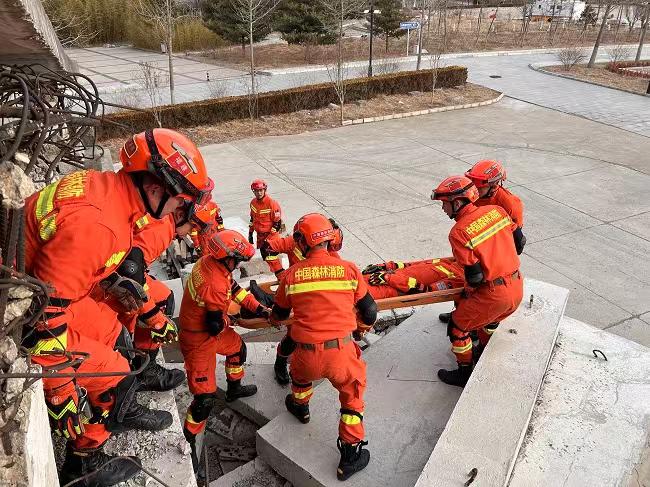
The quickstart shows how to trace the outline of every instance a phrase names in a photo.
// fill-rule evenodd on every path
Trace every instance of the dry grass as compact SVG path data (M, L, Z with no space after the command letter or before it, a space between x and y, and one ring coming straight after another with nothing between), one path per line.
M339 126L339 109L324 108L316 110L303 110L299 112L266 117L253 121L247 119L181 129L180 130L194 141L199 146L254 137L287 135L331 128ZM364 102L357 102L345 106L345 119L354 119L409 112L443 106L452 106L489 100L497 97L499 92L477 85L469 83L461 87L436 90L433 99L431 92L414 95L383 95ZM107 139L102 142L102 146L111 150L114 160L124 139Z
M444 51L440 47L443 43L442 34L438 34L433 27L429 33L425 30L424 48L431 52L443 51L448 53L461 52L550 48L575 46L592 47L597 33L595 28L591 28L583 32L580 26L561 27L551 35L545 30L539 31L539 24L532 24L522 44L520 34L521 22L510 21L494 22L498 30L487 37L488 22L483 21L480 35L477 40L475 21L464 20L457 32L451 19ZM276 44L255 47L256 67L266 69L316 64L333 64L336 59L336 45L310 46ZM208 51L197 58L205 62L246 69L248 65L248 48L242 50L241 46L234 45L229 47ZM373 52L374 59L405 56L406 47L406 37L396 39L389 39L388 50L383 39L377 37ZM345 61L365 60L368 56L368 39L350 38L343 41L343 57ZM605 31L602 43L632 44L638 41L638 29L631 33L621 28L614 43L614 31ZM416 52L417 35L412 35L410 53ZM544 29L549 29L545 23Z
M548 66L543 69L563 74L579 80L588 81L619 89L633 91L641 94L645 94L650 80L625 76L611 72L605 69L605 64L597 65L593 68L588 68L583 65L576 66L569 71L566 71L563 66Z

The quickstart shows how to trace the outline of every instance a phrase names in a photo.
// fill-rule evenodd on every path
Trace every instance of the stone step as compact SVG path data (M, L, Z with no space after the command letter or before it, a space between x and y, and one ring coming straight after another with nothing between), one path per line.
M211 482L208 487L252 487L256 486L273 487L291 487L291 484L274 472L268 464L258 457Z
M650 367L650 349L626 339L565 316L561 321L556 347L533 413L524 442L517 458L509 485L513 487L527 487L533 485L594 486L633 485L637 486L650 485ZM608 360L593 355L593 349L602 351Z
M527 278L524 287L524 299L516 313L502 323L485 350L432 453L415 485L421 487L460 485L468 481L470 472L476 469L476 485L500 487L506 485L525 434L555 343L560 321L563 315L569 290Z
M366 403L364 417L371 458L369 466L346 481L346 486L412 486L426 462L462 391L438 382L436 370L441 367L452 368L455 363L446 334L446 328L437 318L438 313L449 310L449 303L421 307L394 330L372 346L369 353L363 353L367 364L367 388L364 399ZM257 442L258 454L281 475L297 486L341 486L335 474L339 458L336 442L340 408L337 391L325 380L316 390L311 403L311 423L303 425L285 411L258 431Z

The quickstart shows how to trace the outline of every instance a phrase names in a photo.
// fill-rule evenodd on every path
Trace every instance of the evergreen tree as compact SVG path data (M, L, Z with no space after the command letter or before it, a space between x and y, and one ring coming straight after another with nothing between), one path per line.
M320 0L284 0L275 12L274 21L274 29L282 33L284 39L290 44L331 44L336 42L336 34L325 25L323 21L323 16Z
M202 13L204 22L208 28L225 39L235 43L241 43L243 51L246 44L249 40L249 26L237 14L231 0L203 0L202 5ZM253 33L253 42L263 40L271 31L271 24L266 18L264 21L255 25L255 29Z
M400 29L400 21L405 20L401 10L401 0L375 0L374 5L374 9L382 12L374 15L373 26L373 36L385 36L385 48L388 52L389 37L397 38L405 34L405 31ZM368 20L365 27L370 28L370 24Z
M598 19L597 13L591 5L587 4L580 17L579 22L585 25L595 25Z

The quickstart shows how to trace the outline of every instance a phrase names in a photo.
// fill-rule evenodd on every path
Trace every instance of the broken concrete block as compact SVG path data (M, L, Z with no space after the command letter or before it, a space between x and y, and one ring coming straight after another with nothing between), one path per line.
M2 196L2 204L5 208L12 209L21 209L24 205L25 199L36 191L34 184L31 180L18 165L13 164L12 162L6 161L0 165L0 193Z

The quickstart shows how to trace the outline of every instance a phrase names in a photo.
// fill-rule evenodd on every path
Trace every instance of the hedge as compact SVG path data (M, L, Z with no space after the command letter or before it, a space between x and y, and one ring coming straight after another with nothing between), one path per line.
M161 125L168 128L179 128L210 124L249 117L249 100L247 95L243 95L181 104L164 106L160 108ZM324 107L331 103L340 103L332 83L322 83L283 90L261 93L258 98L258 116L288 113L306 109L315 109ZM430 91L433 79L432 70L426 70L402 72L348 80L347 84L345 102L371 98L383 94L396 94L414 91ZM107 115L98 133L99 140L124 136L142 131L152 127L154 120L151 113L140 111L129 111ZM467 67L450 66L438 69L436 88L446 88L464 85L467 80ZM109 122L116 122L129 128L121 127Z
M627 70L623 68L625 68L650 66L650 61L621 61L617 62L610 62L606 67L606 69L617 74L624 75L622 76L641 78L650 79L650 73L636 72Z

